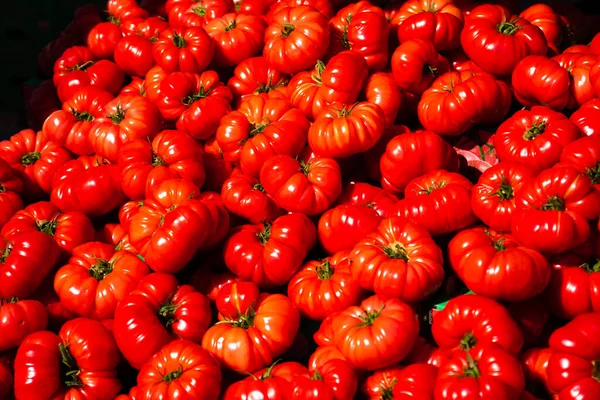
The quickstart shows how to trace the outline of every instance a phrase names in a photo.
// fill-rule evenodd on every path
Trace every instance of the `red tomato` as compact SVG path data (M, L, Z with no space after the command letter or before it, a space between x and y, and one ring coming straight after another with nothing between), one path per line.
M129 230L129 234L132 245L137 248L150 268L157 272L175 273L182 270L204 243L211 239L209 230L219 228L215 225L212 206L200 198L200 191L198 187L189 181L181 179L167 179L154 187L137 214L133 216Z
M421 130L414 132L407 130L391 139L386 148L385 153L381 156L380 165L382 175L381 182L384 189L393 193L402 193L410 181L425 174L439 169L443 169L453 172L458 171L459 165L459 159L455 149L434 132Z
M448 60L442 56L438 54L432 42L419 39L412 39L404 42L398 46L392 56L391 65L394 78L397 84L401 89L418 95L423 93L431 84L437 76L445 73L450 70Z
M500 161L508 161L520 163L525 165L535 172L552 167L559 161L563 148L569 143L581 137L581 133L578 127L564 115L549 108L535 105L531 110L520 110L500 125L496 132L494 140L494 148Z
M306 136L309 126L309 122L300 111L291 107L287 100L275 98L267 98L260 96L252 96L242 101L237 110L231 112L222 118L216 133L216 138L226 160L233 162L238 162L243 173L252 177L258 177L262 166L269 158L277 154L296 156L304 149L306 142Z
M279 90L285 90L286 78L276 69L267 62L265 57L253 57L244 60L237 65L232 76L227 85L233 93L236 100L237 101L247 95L269 93Z
M366 290L374 291L378 295L397 298L406 302L413 303L422 300L434 292L441 286L444 276L442 252L426 230L404 218L394 217L383 219L375 231L367 235L357 243L350 253L350 270L354 279Z
M518 62L525 57L531 55L545 55L547 50L547 41L541 29L531 23L525 18L512 16L509 10L499 5L485 4L472 10L465 22L465 26L461 34L461 44L467 56L486 72L497 75L506 75L511 74Z
M46 277L54 268L60 257L60 249L51 236L35 230L20 232L11 235L9 239L2 238L2 249L0 249L0 297L8 298L15 297L27 297L36 291Z
M100 87L96 86L86 86L74 94L75 95L63 103L62 109L54 112L48 117L44 123L42 130L51 141L62 145L72 152L78 155L89 155L94 152L89 143L89 132L95 119L100 118L104 116L104 106L113 99L113 96Z
M300 322L299 314L291 301L286 297L280 294L271 294L262 293L254 299L254 305L247 312L232 319L223 319L220 323L213 326L207 331L202 340L202 346L218 359L222 365L234 371L246 371L253 373L271 364L291 346L297 333Z
M14 175L11 166L4 160L0 157L0 229L12 218L15 213L23 208L23 203L20 196L23 186L21 179Z
M0 328L3 332L3 336L0 339L0 352L4 352L13 348L18 347L27 336L35 332L41 331L46 329L48 322L48 313L43 304L35 300L19 300L15 298L8 299L2 298L0 301Z
M305 4L291 7L284 7L273 15L264 36L265 42L263 54L267 62L283 73L292 74L310 68L325 55L329 44L330 33L327 18L313 7Z
M89 31L86 41L86 45L96 57L100 58L113 59L115 48L118 42L122 39L123 35L120 25L109 20L109 21L98 23Z
M578 171L587 175L598 190L600 187L600 137L585 137L574 141L564 147L559 161L564 164L569 164L575 167Z
M199 251L204 252L210 250L220 244L226 237L231 227L229 214L219 193L214 192L205 192L201 194L200 199L203 205L208 211L210 215L210 222L204 226L207 233L207 238L200 246Z
M388 43L389 33L389 27L382 9L373 5L369 2L363 0L343 8L330 20L329 25L332 32L332 36L328 54L332 56L346 50L354 51L364 57L371 71L380 71L384 69L388 61L389 55ZM326 44L328 39L324 39Z
M348 251L342 251L319 261L308 261L290 280L288 286L288 296L303 316L316 320L322 320L329 315L358 304L363 294L362 290L350 273L350 261Z
M179 71L184 72L200 73L208 66L212 59L214 52L214 45L210 36L200 27L192 27L179 29L169 28L161 32L159 38L153 45L153 52L154 58L157 64L168 73Z
M395 83L394 79L390 73L382 72L377 72L369 76L363 89L366 100L379 106L384 112L386 128L394 125L398 113L404 102L404 96Z
M542 386L546 390L550 393L547 371L548 360L553 353L553 350L548 348L543 349L541 348L532 348L523 353L521 358L524 369L525 375L528 381Z
M89 242L76 247L68 263L57 271L54 280L54 288L65 308L77 316L90 318L98 320L112 319L118 302L133 290L141 279L149 273L148 266L135 255L127 251L117 251L112 245L98 242Z
M477 183L473 187L472 191L471 204L473 212L478 218L491 228L498 231L510 231L512 222L517 211L516 194L529 184L534 180L535 174L531 169L521 164L506 162L502 162L487 169L480 177Z
M207 140L204 145L204 153L203 160L206 173L206 179L203 186L205 190L221 191L225 182L232 174L234 170L234 165L230 162L225 160L221 149L215 137Z
M216 301L216 305L222 318L227 319L236 319L250 312L254 307L260 293L258 286L251 282L231 282L231 283L223 285L217 294Z
M236 66L253 57L259 54L263 48L264 44L264 35L267 25L262 17L253 15L229 13L209 22L204 28L214 42L214 57L213 61L217 66L225 68Z
M317 347L314 353L311 355L308 363L309 371L316 371L326 363L331 360L341 360L344 362L346 362L345 358L337 347L333 345L322 345Z
M597 345L596 337L600 334L600 313L587 313L579 316L564 326L554 331L549 341L550 347L554 352L549 358L547 369L549 388L557 394L559 399L591 399L600 397L600 382L598 382L598 374L597 361L600 357L600 350Z
M570 118L580 129L584 136L600 136L600 126L598 122L600 119L600 98L595 98L585 103L576 111L572 114Z
M473 185L469 180L460 174L443 170L436 170L414 179L408 183L405 189L405 198L397 203L397 215L409 219L425 228L434 236L450 233L473 225L477 220L471 208L471 193Z
M118 97L105 105L105 116L94 121L89 133L89 140L92 148L96 154L107 159L113 163L117 162L119 153L125 143L135 139L152 139L160 130L159 114L157 108L148 98L140 96L130 96L128 97Z
M496 346L490 345L486 346L480 346L468 352L456 351L448 361L441 365L434 390L434 397L441 400L452 399L508 400L517 399L524 390L525 386L525 378L520 362L515 356Z
M328 19L334 17L334 11L332 3L328 0L277 0L270 8L266 17L266 21L271 21L273 15L279 11L283 8L287 7L291 7L303 5L308 5L312 6L322 14L326 16Z
M362 302L360 306L352 306L333 317L332 324L335 345L353 368L358 369L374 370L390 366L402 360L409 352L417 337L419 326L418 320L414 312L408 305L397 299L385 299L378 296L372 296Z
M535 4L520 12L519 17L526 19L532 24L540 28L547 40L549 46L560 44L562 37L562 30L560 18L553 8L545 4Z
M442 135L457 136L469 130L477 123L496 123L502 120L510 108L511 96L509 88L504 82L497 80L490 74L473 70L465 70L458 72L449 72L436 79L428 90L424 91L418 106L418 114L419 120L426 130L430 130ZM445 118L444 115L451 115L453 118Z
M167 344L143 365L137 377L137 388L136 399L151 398L158 396L166 398L215 400L219 398L222 373L219 364L210 354L198 344L188 340L176 340Z
M366 151L373 147L381 137L385 126L385 116L382 109L375 104L368 102L360 102L350 106L337 102L333 102L322 111L311 126L308 132L308 141L311 148L316 154L334 158L343 158Z
M141 35L136 34L123 37L117 43L114 49L114 55L115 63L127 74L133 76L145 76L150 69L155 65L155 61L152 50L153 44L152 40L156 39L146 38Z
M544 290L550 279L550 267L546 259L541 253L518 244L511 235L502 235L493 230L481 227L460 231L450 242L448 248L450 263L453 269L469 289L477 294L498 300L514 302L528 299L536 296Z
M570 90L570 97L566 107L570 109L574 109L578 108L586 102L596 97L595 91L590 80L590 70L599 58L594 54L572 53L564 53L553 58L562 67L569 73L570 83L569 92Z
M19 347L15 361L15 397L21 399L32 398L39 399L75 399L92 398L100 400L113 400L120 391L121 384L117 376L117 369L120 359L119 351L111 334L100 322L83 318L77 318L66 323L57 335L49 331L41 331L28 336Z
M333 204L341 192L342 188L342 179L340 166L336 161L330 158L320 157L313 158L307 163L295 159L288 155L281 154L270 157L264 164L261 170L260 179L267 194L271 196L279 207L290 212L302 213L309 216L321 214Z
M573 166L565 165L556 167L542 171L535 180L518 192L516 201L517 210L512 221L511 228L512 233L519 242L526 246L539 251L555 254L569 250L585 242L590 233L588 221L596 219L600 213L600 193L594 187L591 180L587 176L583 175Z
M11 136L11 138L0 142L0 158L6 161L12 168L13 174L23 182L23 197L30 199L37 199L50 192L53 178L59 169L72 158L68 150L52 141L42 132L37 133L30 129L25 129Z
M308 372L304 366L296 362L285 362L278 364L273 364L268 368L251 375L244 379L230 385L224 395L223 400L244 400L252 398L255 396L265 400L292 399L293 391L295 382L300 378L309 378L310 376Z
M209 22L235 10L234 2L231 0L167 0L168 20L171 26L176 28L199 27L205 27Z
M305 376L296 376L293 399L303 400L308 398L342 400L349 400L354 399L358 387L357 376L351 367L344 361L337 359L333 359L326 362L317 369L313 371L313 376L309 378Z
M146 96L146 84L145 80L139 77L133 77L130 83L122 88L118 95L122 97L127 96Z
M146 91L145 96L149 98L152 102L157 103L160 93L160 86L164 78L168 75L160 66L156 65L148 71L145 77L145 89Z
M233 229L224 244L224 257L227 268L244 280L251 281L261 287L271 287L285 284L301 266L308 252L314 247L316 240L316 229L311 220L303 214L286 214L270 222L254 225L243 225Z
M414 398L425 400L433 400L433 389L435 385L438 372L438 368L432 365L423 363L417 363L404 368L397 366L393 366L376 372L367 378L362 387L362 392L367 396L369 400L377 400L385 398L395 399Z
M230 212L248 220L251 224L258 224L264 221L272 221L280 215L281 211L273 199L265 191L262 185L258 180L243 174L237 169L223 184L221 194L224 204L228 210Z
M341 205L345 204L349 204L372 208L381 217L386 217L391 216L394 210L397 200L395 196L384 191L380 188L361 182L354 182L346 186L338 199L337 203Z
M203 160L203 148L190 136L177 130L166 130L158 134L151 143L141 139L130 141L123 146L119 154L119 167L121 171L122 186L125 193L130 199L141 200L150 196L152 189L160 182L167 179L180 178L188 180L198 187L202 187L205 179L205 172Z
M512 84L515 97L523 106L530 108L536 105L542 105L558 111L564 109L568 104L570 97L569 86L570 88L570 80L568 71L553 59L548 58L544 56L533 55L523 58L516 66L512 74Z
M61 213L55 205L49 202L39 202L30 205L15 214L2 229L1 236L10 240L11 237L22 232L35 231L39 231L47 234L53 238L66 255L70 255L75 247L94 239L94 228L92 223L86 215L80 212L71 212Z
M495 344L514 354L518 353L522 347L524 340L521 330L509 313L500 303L485 297L472 294L455 297L448 302L444 309L437 313L433 319L432 332L434 339L441 349L459 349L467 351L480 347L488 347Z
M57 172L52 182L51 200L62 212L78 211L90 216L97 216L104 215L120 206L127 199L121 189L120 173L117 164L111 164L100 156L83 156L65 163Z
M133 290L119 302L115 311L113 331L116 342L125 359L136 369L141 369L146 362L166 344L177 339L185 339L199 343L211 323L211 312L209 300L202 294L189 285L180 285L174 276L161 273L153 273L141 279Z

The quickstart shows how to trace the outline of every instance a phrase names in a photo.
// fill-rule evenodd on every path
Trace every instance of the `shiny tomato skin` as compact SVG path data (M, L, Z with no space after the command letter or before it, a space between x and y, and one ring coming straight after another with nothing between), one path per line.
M594 99L596 95L595 91L590 79L590 73L591 69L598 59L598 55L581 53L564 53L552 58L558 62L560 66L567 70L571 84L569 88L570 94L569 101L565 108L576 109L588 101Z
M540 28L547 40L549 46L559 44L562 38L562 28L559 14L550 6L542 3L540 4L535 4L527 8L520 13L519 16L526 19L532 24Z
M260 56L246 59L241 62L235 67L233 75L229 80L227 85L233 93L236 102L248 95L257 94L265 94L269 95L273 92L283 90L282 94L285 94L285 87L287 80L285 75L281 73L267 62L265 57Z
M540 105L545 106L557 111L564 109L568 104L570 97L569 86L570 88L570 80L568 72L555 60L542 55L530 55L522 59L515 67L512 73L512 81L513 92L517 101L526 107L530 108L536 105Z
M166 71L161 68L160 66L156 65L149 70L144 79L145 83L145 92L144 96L151 100L152 102L157 103L160 93L160 86L164 78L168 75Z
M460 174L443 170L436 170L414 179L408 183L405 189L405 198L397 203L397 215L409 219L425 228L434 236L450 233L473 225L477 220L472 210L470 202L471 198L472 184L469 180Z
M195 26L204 28L211 21L235 10L234 2L231 0L201 0L197 1L189 0L171 0L166 2L171 4L167 10L169 24L173 27L178 28L182 28Z
M377 400L382 398L386 393L390 393L394 399L415 398L426 400L433 400L433 389L435 385L438 369L436 366L424 363L415 363L404 368L397 366L393 366L382 370L376 371L373 375L369 376L363 385L362 391L367 395L369 400Z
M159 38L153 45L153 53L156 64L169 73L178 71L185 72L200 73L207 67L212 59L214 52L214 45L210 36L200 27L191 27L180 30L171 28L161 31Z
M515 195L532 181L536 175L532 170L524 165L508 162L501 162L483 172L478 181L473 187L472 191L471 204L474 214L483 222L492 229L499 231L506 232L510 231L513 218L517 211L517 206Z
M243 174L240 170L235 170L233 174L223 183L221 194L224 204L228 211L241 217L247 219L250 223L257 224L266 221L272 221L280 215L281 211L274 201L265 191L262 185L258 180Z
M260 290L257 285L251 282L234 282L226 283L219 289L216 299L216 306L221 316L225 319L236 319L243 315L249 313L254 306L260 295Z
M56 273L54 280L54 288L64 307L75 315L99 320L112 319L118 302L133 290L141 279L149 273L147 265L134 254L127 251L117 251L112 245L98 242L88 242L75 248L67 265L61 267Z
M374 370L392 365L402 360L409 352L417 337L419 324L415 314L411 307L397 299L387 299L375 295L364 300L360 306L352 306L333 317L332 324L335 345L353 368L359 369Z
M404 103L404 94L399 90L398 86L394 83L394 79L390 73L384 72L376 72L368 77L363 88L364 95L367 101L377 105L383 110L385 118L385 123L386 127L390 127L394 125L396 119L399 111L402 107Z
M130 365L137 369L142 368L145 363L166 344L177 339L185 339L199 343L209 326L211 319L211 312L209 300L202 294L189 285L180 285L174 276L161 273L153 273L141 279L133 290L119 302L115 312L113 331L116 342L121 352Z
M600 136L600 126L597 121L600 114L600 98L595 98L585 103L576 111L572 114L570 118L581 130L584 136Z
M450 242L448 246L448 254L451 266L468 288L477 294L498 300L511 302L522 301L536 296L542 292L548 284L551 272L550 267L545 257L541 253L518 244L511 235L502 235L488 228L478 227L459 232Z
M102 22L94 26L89 32L86 40L86 44L97 58L101 58L112 59L114 55L114 51L117 44L124 34L118 24L108 21Z
M534 347L524 352L521 357L522 362L527 380L536 384L540 385L549 392L547 368L549 359L554 352L551 348L538 348Z
M132 35L121 38L117 43L114 50L114 55L115 63L127 74L131 76L145 76L150 69L155 65L155 60L152 51L152 42L139 35Z
M329 254L334 254L340 251L350 250L367 234L375 230L380 222L381 218L373 208L367 204L361 205L347 204L343 204L332 208L325 212L320 218L318 224L318 237L321 247Z
M296 362L285 362L277 364L273 364L268 368L260 370L255 374L234 383L227 390L224 395L223 400L243 400L258 396L262 399L267 400L292 399L294 386L295 381L301 378L309 378L310 376L308 372L304 366Z
M21 300L15 299L4 299L0 300L0 327L4 334L0 340L0 351L3 352L19 346L25 337L35 332L41 331L46 329L48 322L48 313L44 305L38 301L29 299Z
M397 200L395 196L378 187L362 182L350 182L343 190L337 202L339 205L349 204L372 208L382 218L392 216Z
M225 182L233 173L235 167L232 163L224 159L222 151L215 137L214 137L204 142L204 154L203 161L206 174L206 179L204 185L203 185L206 190L221 191Z
M599 171L600 149L600 137L584 137L574 141L565 146L561 154L560 161L563 164L567 164L572 165L580 171L588 176L596 188L600 188L600 175Z

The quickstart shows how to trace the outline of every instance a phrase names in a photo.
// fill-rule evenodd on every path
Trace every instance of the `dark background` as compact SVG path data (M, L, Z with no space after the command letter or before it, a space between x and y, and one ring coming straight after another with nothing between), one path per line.
M42 81L36 77L36 67L37 57L41 49L51 40L57 37L72 18L74 11L83 4L93 4L104 5L107 0L5 0L3 4L3 9L0 15L0 47L2 56L1 60L0 85L0 139L6 138L21 129L27 127L26 116L24 105L23 86L36 87ZM598 13L599 4L598 0L573 0L566 3L577 4L582 11L593 13ZM523 8L540 1L524 0Z

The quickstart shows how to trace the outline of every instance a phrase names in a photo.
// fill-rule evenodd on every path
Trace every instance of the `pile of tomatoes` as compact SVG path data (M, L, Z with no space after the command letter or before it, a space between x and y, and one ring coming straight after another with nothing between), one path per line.
M48 78L28 98L29 127L0 142L0 399L70 399L331 400L375 399L460 400L600 400L600 33L594 37L598 19L565 4L536 4L522 11L510 0L485 4L470 0L347 1L343 0L145 0L109 0L104 11L88 5L78 9L71 24L38 55L39 76Z

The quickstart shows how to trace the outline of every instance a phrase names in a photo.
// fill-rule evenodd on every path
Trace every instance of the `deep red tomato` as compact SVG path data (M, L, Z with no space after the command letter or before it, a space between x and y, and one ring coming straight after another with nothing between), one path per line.
M231 112L222 118L216 133L216 138L226 160L233 162L238 162L243 173L253 177L258 177L262 166L269 158L277 154L283 154L293 156L297 155L305 148L307 132L310 124L301 112L290 105L286 99L273 98L269 99L261 96L252 96L242 101L237 110Z
M346 362L345 358L337 347L333 345L320 345L310 357L308 363L308 367L310 372L316 371L320 368L326 363L331 360L341 360L344 362Z
M152 139L160 130L160 117L157 107L148 98L141 96L129 96L127 97L117 97L105 105L105 116L94 121L89 133L89 140L92 148L96 154L107 159L112 162L117 163L119 153L125 143L135 139Z
M311 126L308 132L308 141L312 150L318 155L335 158L343 158L366 151L373 147L381 137L385 126L385 116L382 109L378 105L368 102L360 102L349 106L339 102L333 102L322 111Z
M110 21L101 22L95 25L89 32L85 43L92 53L99 58L112 59L114 55L114 51L117 44L123 37L123 32L119 24Z
M229 80L227 86L231 89L237 102L246 95L259 94L268 94L283 90L282 95L285 95L285 86L287 82L287 78L267 62L265 58L261 57L254 57L246 59L239 63L235 68L233 76Z
M158 396L166 398L215 400L219 399L222 374L217 360L212 357L210 353L194 342L187 340L176 340L167 344L143 365L137 377L137 388L136 399L146 399Z
M221 194L223 201L229 212L239 216L247 220L253 224L257 224L267 221L272 221L280 215L281 211L273 199L265 191L262 185L258 180L243 174L240 170L235 170L233 174L223 183Z
M308 261L290 280L288 286L288 296L302 315L315 320L322 320L332 314L358 304L363 294L362 289L353 278L350 272L350 261L348 251L341 251L334 255L318 261Z
M222 151L215 137L214 137L204 142L204 153L203 160L206 173L206 179L203 186L205 190L221 191L224 183L232 174L234 170L234 164L224 159Z
M536 296L542 292L548 284L551 272L549 263L542 254L532 249L519 245L511 235L502 235L491 229L480 227L460 231L450 242L448 246L448 254L452 268L470 290L480 295L498 300L514 302L528 299Z
M273 221L255 225L244 225L234 228L223 246L225 263L228 268L242 279L250 281L262 287L269 287L283 285L289 280L302 264L307 254L314 246L316 242L316 230L312 221L303 214L293 213L279 217Z
M144 205L144 201L133 201L133 200L125 203L120 207L118 215L120 225L128 231L131 225L131 221L134 215L140 212L141 207Z
M387 217L392 215L397 201L397 198L393 195L386 192L380 188L363 182L353 182L346 186L338 199L337 203L341 205L345 204L349 204L372 208L381 217Z
M392 28L397 27L397 32L398 38L401 43L409 40L416 39L428 40L432 42L437 50L451 50L460 47L460 34L463 28L464 19L462 11L454 5L453 0L411 0L404 3L400 8L391 21Z
M51 141L63 145L69 150L77 155L90 155L94 152L89 143L89 132L95 119L103 117L105 114L104 106L112 100L113 96L99 86L87 86L76 92L70 99L64 102L61 110L54 111L45 121L42 130Z
M583 137L583 138L576 140L565 146L560 157L560 162L566 164L572 165L579 170L578 171L587 175L598 190L600 187L600 137Z
M332 324L335 345L353 368L358 369L374 370L390 366L402 360L409 352L417 338L419 326L418 319L410 306L397 299L387 299L375 295L363 301L360 306L352 306L333 317Z
M523 106L530 108L536 105L546 106L552 109L559 111L566 107L570 98L570 80L568 71L564 68L555 60L541 55L534 55L523 58L516 66L512 74L512 84L515 97Z
M521 364L517 358L500 347L492 345L478 347L467 352L463 351L456 351L451 358L440 367L434 391L434 397L441 400L452 399L510 400L518 398L525 388L525 377Z
M274 363L269 367L249 376L246 378L231 385L224 394L223 400L244 400L252 398L256 396L264 400L293 399L293 391L295 382L300 378L310 378L307 368L296 362L284 362L279 364Z
M598 60L598 55L581 53L563 53L553 58L562 67L567 70L570 80L570 97L566 107L570 109L577 109L586 102L596 97L596 93L590 79L590 71L592 67Z
M414 132L408 130L390 140L380 161L380 165L382 177L381 182L384 189L393 193L402 193L410 181L425 174L439 169L443 169L453 172L458 171L460 163L455 149L434 132L421 130Z
M564 326L554 331L549 341L550 347L554 352L549 358L547 369L549 388L557 394L559 399L591 399L600 397L600 386L597 363L600 358L600 350L595 339L600 333L600 313L588 313L577 317Z
M426 130L430 130L441 135L457 136L469 130L477 123L485 123L492 124L500 122L509 110L511 101L511 93L506 83L496 79L490 74L473 70L464 70L445 73L437 78L430 87L424 92L418 105L418 114L419 120ZM445 115L452 115L451 119L441 117Z
M158 272L175 273L181 270L193 257L199 248L211 239L212 230L219 228L214 220L212 206L200 198L201 194L199 188L191 182L181 179L167 179L154 187L137 214L133 216L129 230L130 239L133 246L139 250L145 261L153 270Z
M385 72L376 72L368 77L363 88L364 96L368 102L378 105L384 111L386 128L394 125L398 113L404 102L404 95L395 83L392 74Z
M117 376L117 369L120 359L119 351L111 334L100 322L83 318L78 318L65 323L57 335L49 331L41 331L28 336L19 347L15 361L15 397L21 399L75 399L92 398L100 400L113 400L120 391L121 384Z
M153 41L140 35L129 35L122 38L118 41L114 49L114 55L115 63L127 74L131 76L145 76L150 69L155 65L155 61L152 50L153 46Z
M266 193L272 197L278 206L290 212L302 213L311 216L321 214L331 206L340 194L342 189L342 179L340 166L334 159L322 157L316 157L305 163L285 154L274 155L266 161L261 169L260 178Z
M30 205L15 214L2 229L0 235L9 240L12 236L22 232L35 231L40 231L49 235L54 239L65 255L69 256L75 247L94 239L94 228L89 218L84 214L80 212L71 212L61 213L55 204L48 202L39 202Z
M465 22L465 26L461 34L461 44L467 56L486 72L496 75L507 75L511 74L518 62L525 57L531 55L545 55L547 50L547 41L542 30L522 17L514 17L508 9L498 5L484 4L473 9Z
M200 73L208 66L212 59L214 52L214 46L213 41L209 35L200 27L191 27L179 29L169 28L161 32L159 37L153 45L153 53L156 63L164 70L168 73L179 71L184 72Z
M125 144L119 154L119 167L121 174L123 190L128 197L134 200L142 200L149 196L153 188L160 182L167 179L180 178L188 180L200 188L203 184L205 179L205 171L203 161L203 148L191 136L176 130L167 130L160 133L150 142L140 139L131 141Z
M559 16L551 6L542 3L540 4L535 4L527 8L520 13L519 17L526 19L532 24L540 28L547 40L549 46L558 45L562 39L562 28L560 18Z
M516 354L521 350L524 341L522 331L506 309L499 303L489 298L472 294L457 296L450 300L442 311L436 314L433 319L432 332L434 339L441 349L458 349L466 351L479 347L487 347L493 344L497 345L512 353Z
M494 139L494 148L500 161L509 161L524 164L535 172L552 167L559 161L563 148L569 143L581 137L581 133L578 127L564 115L549 108L540 106L535 106L528 110L520 110L500 125L497 130Z
M216 299L216 305L223 320L224 319L236 319L250 312L255 306L255 304L260 294L258 286L251 282L232 282L224 284L218 292Z
M23 208L23 203L20 194L22 192L23 186L22 180L15 175L11 167L5 160L0 158L0 230L5 224L15 213Z
M325 55L329 44L330 32L327 17L311 6L305 4L291 7L284 7L273 15L265 32L265 42L263 54L267 62L284 74L293 74L310 68ZM360 18L354 14L354 18Z
M337 359L333 359L326 362L317 369L312 372L312 377L300 376L296 376L294 392L292 398L296 400L315 399L348 400L354 399L358 385L356 373L345 361Z
M179 284L174 276L161 273L153 273L141 279L134 290L132 291L119 302L115 311L113 331L117 345L126 360L136 369L141 369L146 362L166 344L176 339L185 339L199 343L211 323L211 312L209 300L192 286Z
M380 400L386 398L394 400L393 390L399 382L403 368L397 364L389 367L375 371L374 373L368 376L361 386L361 393L369 400ZM423 400L429 400L426 396ZM431 383L435 384L435 380ZM432 391L432 387L428 390ZM423 395L423 392L418 394Z
M2 249L0 249L0 297L8 298L15 297L27 297L36 291L46 277L54 268L60 257L60 249L52 237L36 230L16 233L8 239L2 238Z
M141 279L149 273L148 266L134 254L127 251L117 251L112 245L98 242L89 242L76 247L68 263L57 271L54 280L54 288L65 308L77 316L90 318L98 320L112 319L118 302L133 290Z
M41 331L46 329L48 322L48 313L44 305L36 300L19 300L16 298L0 298L0 328L3 332L3 336L0 339L0 352L4 352L11 349L19 346L25 337L35 332Z
M449 71L450 67L447 59L439 54L437 52L432 42L419 39L412 39L404 42L396 48L392 56L391 64L394 80L401 89L418 95L422 94L429 87L436 77Z
M547 348L532 348L523 353L521 358L525 374L528 381L539 385L549 392L550 392L547 370L548 361L554 350Z
M590 231L588 220L595 220L600 214L600 193L595 189L591 180L571 165L563 165L542 171L535 180L518 192L516 201L517 207L511 226L512 233L519 242L526 246L539 251L555 254L569 250L583 243L588 238Z
M291 346L297 333L300 322L300 316L293 304L288 298L280 294L272 294L263 293L259 295L255 292L255 299L248 298L244 300L254 305L245 312L233 318L227 318L219 307L221 322L209 328L202 340L202 346L215 356L224 366L234 371L246 371L253 373L271 364ZM222 304L217 297L217 304ZM245 292L237 292L238 295Z
M413 303L422 300L434 292L441 286L444 276L442 252L426 230L404 218L394 217L382 220L375 231L367 235L355 245L350 254L350 270L354 279L364 288L382 296L393 297L409 303Z
M308 5L312 6L322 14L326 16L329 19L333 17L335 13L334 11L334 7L331 1L327 0L279 0L273 3L268 12L265 19L270 22L274 14L275 14L283 8L287 7L291 7L303 5Z
M13 174L23 182L23 197L30 200L35 200L50 192L53 178L59 169L73 157L64 147L53 142L42 132L37 133L30 129L25 129L11 136L11 138L0 142L0 158L5 160L12 168Z
M405 189L405 198L397 203L397 215L409 219L425 228L434 236L450 233L473 225L477 220L471 206L471 193L473 185L469 180L460 174L443 170L436 170L414 179L408 183Z
M127 199L121 189L120 171L117 164L111 164L100 156L93 156L82 156L77 159L69 161L57 171L52 183L51 201L64 212L78 211L92 217L104 215L120 206Z
M363 0L342 8L330 21L329 24L332 34L328 55L332 56L346 50L354 51L364 57L371 71L380 71L385 68L389 57L388 39L389 35L389 27L382 9L373 5L369 2Z
M570 118L581 130L584 136L600 136L600 125L598 121L600 121L600 98L595 98L585 103L576 111L572 114Z
M145 79L138 77L132 77L131 82L123 87L119 93L119 96L129 96L133 95L146 96L146 84Z
M474 214L483 222L492 229L505 232L510 231L512 221L517 210L515 195L534 180L535 174L531 169L524 165L515 163L503 162L491 167L482 173L477 183L472 188L471 206Z
M205 27L211 21L224 15L235 11L234 0L168 0L166 6L169 24L174 28L201 27Z
M438 372L438 368L432 365L423 363L416 363L404 368L397 366L393 366L376 372L367 378L362 387L362 392L367 396L369 400L378 400L386 398L400 400L412 398L416 398L424 400L433 400L433 389L435 385Z
M213 39L215 48L213 61L217 66L226 68L236 66L246 60L258 55L261 51L264 45L264 35L267 25L264 19L260 16L232 13L228 13L209 22L204 28L209 35Z

